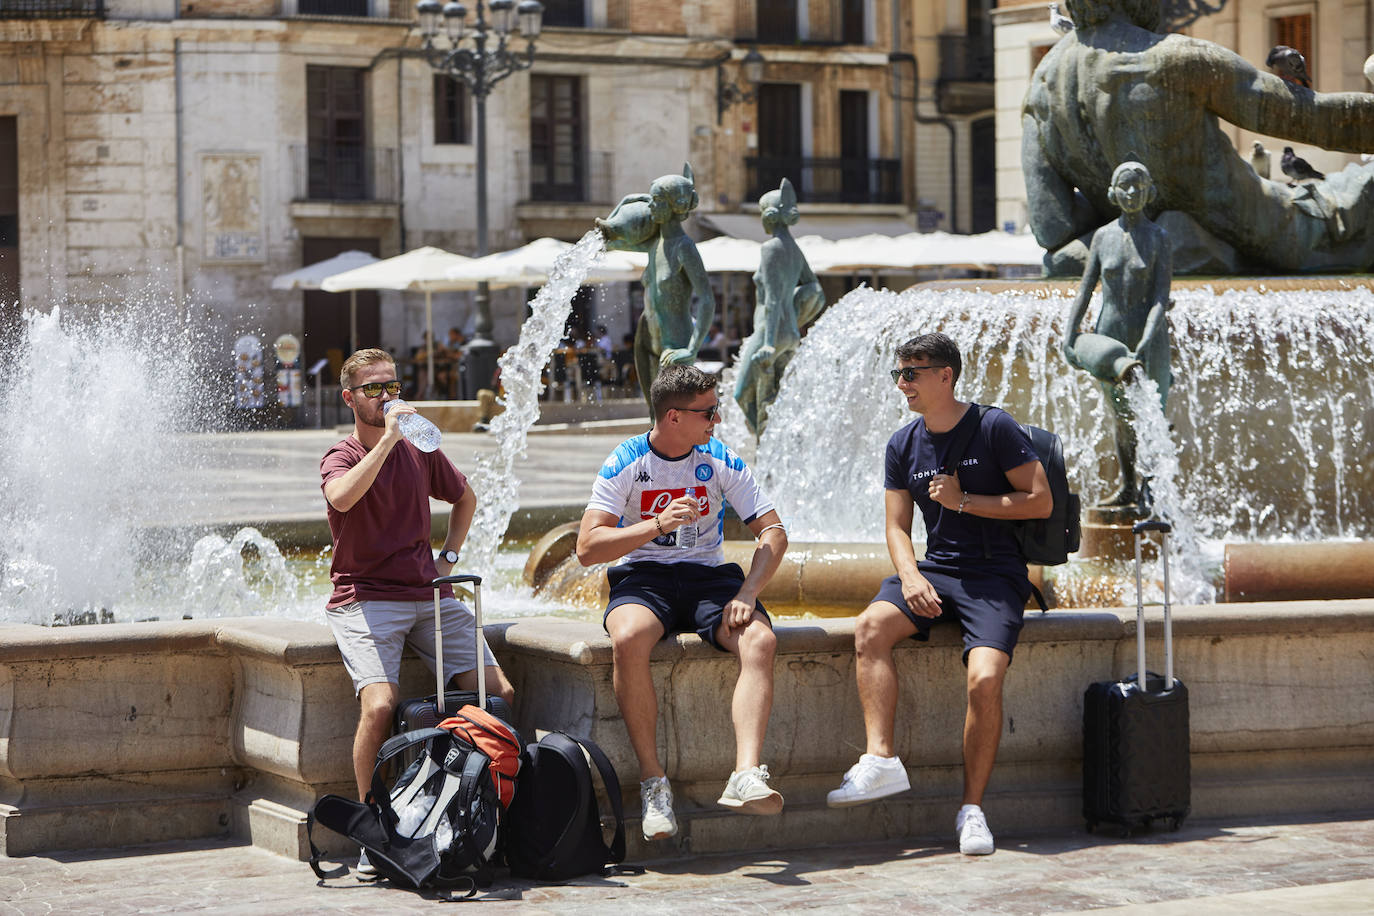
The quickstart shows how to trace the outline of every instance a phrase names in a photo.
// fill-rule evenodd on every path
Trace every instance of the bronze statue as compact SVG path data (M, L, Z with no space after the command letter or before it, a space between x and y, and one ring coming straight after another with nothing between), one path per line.
M606 219L596 218L595 224L605 237L607 249L646 252L649 260L642 276L646 305L635 335L635 366L645 400L660 367L674 363L693 364L715 317L715 297L694 241L683 231L682 222L699 203L690 166L685 164L683 174L662 176L651 183L649 194L627 194Z
M1374 152L1374 93L1318 93L1260 70L1225 47L1179 34L1160 34L1161 4L1156 0L1066 0L1075 28L1052 47L1034 71L1023 109L1022 161L1028 196L1030 224L1038 242L1052 253L1046 263L1064 273L1085 256L1086 236L1114 217L1106 192L1116 163L1136 158L1152 170L1158 194L1149 214L1166 225L1177 249L1186 234L1198 240L1192 251L1221 251L1236 266L1257 270L1369 269L1374 263L1374 166L1354 164L1319 181L1293 188L1260 177L1224 134L1222 120L1254 132L1347 152Z
M800 342L801 331L820 316L826 305L824 294L818 281L788 229L799 220L796 196L790 181L784 178L779 189L762 195L759 204L763 229L773 236L761 245L759 270L754 274L756 301L753 333L744 343L736 364L738 373L734 393L751 431L759 437L766 427L768 409L775 398L785 370Z
M1132 372L1140 369L1158 385L1161 408L1165 406L1172 378L1170 367L1171 348L1167 320L1172 270L1172 249L1166 232L1144 214L1157 193L1149 171L1140 162L1128 161L1116 167L1107 196L1122 211L1117 221L1098 229L1092 240L1082 280L1068 316L1063 352L1068 363L1097 377L1115 418L1115 439L1122 484L1103 506L1129 506L1139 503L1140 485L1136 469L1136 439L1132 414L1124 397L1124 386ZM1102 283L1101 307L1094 334L1080 333L1079 327L1100 278Z

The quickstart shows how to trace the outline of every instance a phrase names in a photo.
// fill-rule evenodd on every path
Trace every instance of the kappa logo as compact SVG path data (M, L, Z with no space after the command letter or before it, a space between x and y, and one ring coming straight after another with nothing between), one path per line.
M641 470L636 475L634 479L635 483L647 483L652 481L652 477L647 471Z

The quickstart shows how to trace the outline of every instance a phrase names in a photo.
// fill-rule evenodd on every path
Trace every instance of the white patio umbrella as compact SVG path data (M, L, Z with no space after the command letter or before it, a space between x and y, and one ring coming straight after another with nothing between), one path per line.
M270 287L277 290L320 290L325 279L337 274L377 262L378 258L368 253L356 250L349 250L330 258L275 277ZM350 338L351 350L357 351L356 319L356 290L350 290Z
M957 235L944 232L910 233L898 236L869 235L837 241L831 255L830 269L909 269L940 266L964 266L985 269L1001 265L1037 265L1042 262L1043 252L1030 233L1016 234L994 230L976 235Z
M558 256L574 246L570 243L551 238L540 238L518 248L494 253L481 258L471 259L465 264L456 266L447 272L448 280L469 289L482 281L496 287L525 287L540 286L546 283ZM597 283L638 280L645 264L642 254L638 263L632 253L610 251L602 254L592 266L586 278L587 283Z
M473 288L473 286L448 280L447 272L474 260L434 247L421 247L397 256L328 277L321 284L322 289L332 292L361 289L383 289L424 292L427 334L426 344L427 374L427 389L432 391L434 384L433 331L431 295L435 291L448 291Z

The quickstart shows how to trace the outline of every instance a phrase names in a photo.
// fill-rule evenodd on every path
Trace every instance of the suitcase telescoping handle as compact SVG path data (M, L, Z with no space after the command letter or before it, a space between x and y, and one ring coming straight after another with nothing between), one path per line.
M482 576L466 574L440 577L431 581L434 592L434 627L436 670L436 707L441 721L445 716L445 694L442 629L440 617L440 586L447 584L472 584L474 597L476 667L479 701L479 708L486 710L485 667L485 645L482 620L481 599Z
M1173 669L1170 589L1168 557L1168 536L1172 530L1172 525L1161 520L1145 520L1133 524L1137 602L1137 650L1138 686L1141 691L1148 692L1145 651L1145 634L1142 574L1142 542L1146 532L1157 531L1161 533L1160 554L1163 578L1164 650L1165 656L1165 690L1172 689L1174 684Z

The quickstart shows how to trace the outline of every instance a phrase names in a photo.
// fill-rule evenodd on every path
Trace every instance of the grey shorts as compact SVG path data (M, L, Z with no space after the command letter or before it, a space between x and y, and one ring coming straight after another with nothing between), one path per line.
M368 684L384 682L398 684L403 648L408 643L431 671L435 671L433 599L420 601L362 600L327 610L326 615L357 694ZM473 670L476 666L474 616L467 606L452 597L441 599L441 619L443 634L444 684L455 675ZM485 666L496 666L495 659L487 648Z

